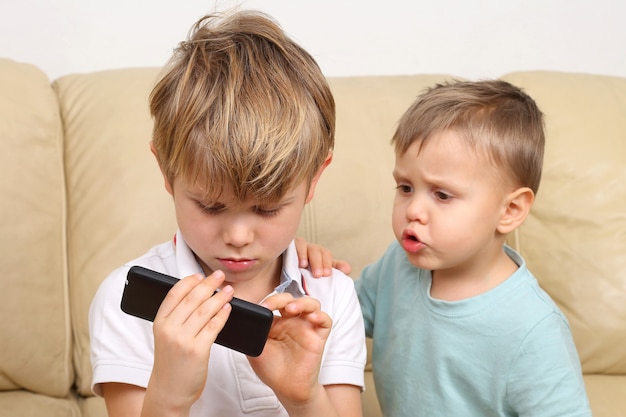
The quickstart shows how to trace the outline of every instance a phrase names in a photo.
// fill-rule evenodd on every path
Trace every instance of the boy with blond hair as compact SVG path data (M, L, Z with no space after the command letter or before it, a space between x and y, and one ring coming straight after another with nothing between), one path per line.
M363 312L367 337L373 337L373 367L378 397L384 415L397 417L436 416L511 417L516 416L572 416L587 417L591 415L580 368L580 364L567 319L539 285L520 255L505 245L505 237L524 222L533 204L541 178L545 140L542 114L532 99L517 87L499 80L442 83L427 90L405 112L392 139L396 156L393 174L397 189L393 207L392 224L396 238L381 259L364 269L356 286ZM323 267L329 260L322 262L319 249L313 245L308 250L313 269ZM299 248L305 259L306 248L302 244Z
M90 311L90 322L94 391L104 397L110 416L361 416L360 399L365 358L363 322L352 280L336 270L328 282L310 279L309 271L299 269L293 240L304 206L312 199L317 182L331 160L335 125L334 101L326 80L312 57L289 38L269 17L255 12L239 12L225 17L207 16L196 22L188 40L180 44L149 100L154 123L152 149L163 174L166 189L172 196L179 228L173 240L160 245L111 273L98 290ZM233 296L278 310L262 355L253 359L214 343L230 312L229 302ZM135 264L182 279L169 292L152 323L121 312L120 300L129 268Z

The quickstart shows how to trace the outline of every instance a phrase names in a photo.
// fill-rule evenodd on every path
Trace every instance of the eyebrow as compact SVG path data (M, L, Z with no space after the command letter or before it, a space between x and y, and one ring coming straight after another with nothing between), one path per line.
M393 178L397 180L399 179L403 179L407 178L407 175L403 173L399 170L396 168L394 168L391 174L392 174Z

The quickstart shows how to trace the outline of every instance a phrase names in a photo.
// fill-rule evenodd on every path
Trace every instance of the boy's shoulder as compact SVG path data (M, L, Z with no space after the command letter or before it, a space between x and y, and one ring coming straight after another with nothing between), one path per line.
M100 291L114 290L119 292L123 285L120 288L120 283L125 282L128 271L132 266L140 266L166 274L174 276L177 276L175 254L174 246L172 241L167 241L152 247L144 254L125 263L109 273L100 285Z
M330 276L318 278L313 277L311 271L308 269L300 268L302 285L306 293L317 298L324 296L333 296L333 294L342 294L354 291L354 283L353 279L342 272L333 268Z

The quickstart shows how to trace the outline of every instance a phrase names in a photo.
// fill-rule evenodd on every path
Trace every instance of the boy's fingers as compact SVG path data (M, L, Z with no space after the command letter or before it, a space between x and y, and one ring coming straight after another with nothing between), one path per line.
M276 294L269 297L264 300L261 305L273 311L278 310L285 309L283 308L295 299L291 294L287 293L279 293L281 294Z
M344 273L344 274L349 275L351 272L351 266L347 261L337 260L333 262L333 268L337 269Z
M295 299L290 293L281 293L270 296L260 304L272 311L279 310L283 316L293 316L312 313L316 311L320 311L321 306L319 301L317 299L307 296Z
M224 298L224 302L219 310L211 316L210 320L206 324L201 326L198 331L198 334L206 338L205 344L213 343L218 334L223 328L230 314L232 307L228 301L232 296L232 287L228 286L213 296L217 298Z
M332 319L325 312L321 311L321 305L318 299L307 296L295 299L290 293L280 293L268 297L261 305L273 311L279 310L283 318L302 316L310 323L316 326L326 328L331 328L332 324Z
M329 260L324 258L328 256L328 255L324 253L324 249L318 245L309 244L307 251L309 269L310 269L312 274L315 278L319 278L325 275L324 270L329 264Z
M296 237L294 240L298 257L299 267L304 268L309 267L314 278L318 278L330 275L333 261L332 254L329 250L319 245L311 243L300 237Z
M328 329L332 329L332 320L329 315L320 310L313 313L307 315L307 320L314 326Z
M224 281L224 275L222 271L217 271L205 278L200 274L195 274L184 278L174 285L165 298L157 314L157 317L168 317L175 315L181 323L185 321L191 313L213 296L215 292ZM233 294L226 293L213 299L221 305L229 301Z
M299 316L315 326L331 328L332 321L328 315L321 310L321 306L318 300L311 297L301 297L287 304L281 311L281 315L286 318Z
M319 250L321 254L321 263L322 269L320 273L323 274L320 276L330 276L332 273L333 257L331 251L327 249L320 246Z
M305 268L309 265L308 261L308 257L307 248L308 244L306 240L300 237L296 237L294 240L297 254L298 258L299 265L301 268Z
M297 299L285 306L285 311L291 314L295 315L316 313L317 312L321 312L321 306L320 302L316 299L311 297L303 297L298 299Z
M203 277L201 274L195 274L184 278L179 281L171 288L161 304L161 305L157 313L157 318L162 317L168 317L185 296L196 286L199 285Z

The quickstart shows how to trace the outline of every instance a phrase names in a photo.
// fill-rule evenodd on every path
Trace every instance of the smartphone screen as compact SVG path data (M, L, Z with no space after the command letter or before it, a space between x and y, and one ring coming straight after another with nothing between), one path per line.
M249 356L259 356L262 352L266 342L273 319L273 313L267 308L234 297L230 302L232 307L230 315L224 327L217 337L215 342L221 345L245 354ZM121 309L126 313L146 320L153 321L163 300L172 286L176 283L179 279L139 266L133 266L129 270L121 302Z

